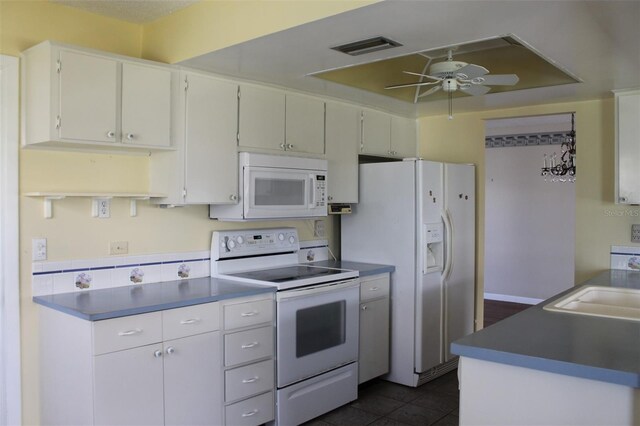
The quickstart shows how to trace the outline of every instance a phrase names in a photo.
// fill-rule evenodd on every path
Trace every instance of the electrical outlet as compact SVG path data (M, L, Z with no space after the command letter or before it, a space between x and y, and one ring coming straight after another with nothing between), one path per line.
M118 241L116 242L110 242L109 253L111 255L127 254L128 252L128 241Z
M323 220L315 220L314 223L314 237L319 238L321 238L325 236L325 225Z
M109 218L110 216L110 199L100 199L97 201L98 205L98 218Z
M631 242L638 243L640 243L640 224L633 224L632 227L631 238Z
M32 241L32 261L45 261L47 258L47 240L44 238L33 238Z

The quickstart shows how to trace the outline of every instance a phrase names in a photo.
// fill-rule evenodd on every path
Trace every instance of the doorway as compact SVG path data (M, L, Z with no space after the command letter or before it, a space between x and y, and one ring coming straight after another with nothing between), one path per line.
M555 151L558 162L562 153L562 143L570 131L572 113L552 115L489 120L485 121L485 261L484 268L485 300L529 305L538 303L574 285L575 229L575 184L568 179L553 181L540 175L546 154L548 162Z

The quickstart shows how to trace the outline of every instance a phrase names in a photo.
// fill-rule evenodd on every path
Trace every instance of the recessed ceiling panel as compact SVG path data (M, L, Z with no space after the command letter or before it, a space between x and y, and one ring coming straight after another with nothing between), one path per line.
M577 78L557 67L513 37L498 37L462 45L435 49L404 56L348 67L314 73L314 77L372 92L413 103L416 96L416 87L392 89L384 89L391 85L414 83L421 81L419 77L407 74L403 71L428 74L429 66L446 60L448 50L453 49L453 60L482 66L489 70L489 74L516 74L520 80L515 86L492 86L489 94L503 92L560 85L581 82ZM419 98L418 103L446 99L448 94L442 90L433 94ZM459 91L455 91L453 97L464 97L469 96ZM423 86L420 93L424 92L434 86ZM427 82L432 80L422 79Z

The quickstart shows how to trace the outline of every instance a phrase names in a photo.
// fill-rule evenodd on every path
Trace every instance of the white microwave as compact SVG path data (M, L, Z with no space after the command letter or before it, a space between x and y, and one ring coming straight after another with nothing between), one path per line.
M239 153L239 177L240 199L234 204L210 205L210 218L232 221L314 217L327 215L327 161L319 159L271 155L243 152Z

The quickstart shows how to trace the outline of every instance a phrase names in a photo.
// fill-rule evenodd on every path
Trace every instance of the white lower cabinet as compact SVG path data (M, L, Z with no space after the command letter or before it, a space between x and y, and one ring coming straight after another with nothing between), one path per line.
M258 425L274 419L274 297L270 295L235 299L93 322L44 307L40 309L41 331L41 424L126 425ZM221 330L224 323L241 324L237 329Z
M360 313L359 362L358 382L362 383L387 373L389 369L389 291L390 279L388 273L361 278Z

